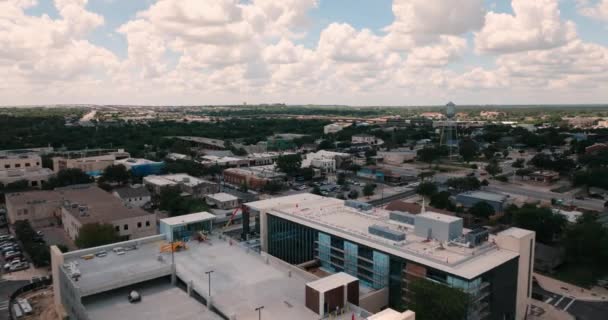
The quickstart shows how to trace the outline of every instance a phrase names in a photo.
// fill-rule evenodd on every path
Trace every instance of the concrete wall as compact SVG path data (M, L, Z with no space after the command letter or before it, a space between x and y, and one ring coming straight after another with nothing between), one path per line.
M17 157L15 158L11 157L4 159L0 159L0 170L20 169L29 168L41 168L41 157L37 155L29 155L25 158L21 158Z
M517 228L511 228L498 234L495 239L496 243L501 249L506 249L520 253L518 264L517 287L516 319L520 320L525 318L532 289L532 282L534 259L535 232Z
M56 223L57 221L56 217L61 217L60 201L50 201L40 202L33 204L14 204L10 197L6 197L6 202L7 216L9 223L13 224L18 220L29 220L33 228L45 227Z
M379 290L374 291L360 297L359 300L359 306L364 309L372 313L375 313L379 312L389 304L389 295L388 286Z
M156 214L150 214L143 216L128 218L112 221L112 223L115 227L119 227L119 236L127 236L131 239L134 239L151 236L157 234L156 225ZM125 225L129 226L125 231Z
M73 240L74 240L78 237L79 231L82 225L78 219L72 215L69 211L62 207L61 209L62 215L62 221L64 229L68 236Z
M60 278L60 272L59 268L63 265L64 261L63 255L56 245L50 246L51 261L51 265L53 281L53 292L54 296L53 299L56 312L59 318L63 318L67 315L65 310L61 301L61 285L59 284Z

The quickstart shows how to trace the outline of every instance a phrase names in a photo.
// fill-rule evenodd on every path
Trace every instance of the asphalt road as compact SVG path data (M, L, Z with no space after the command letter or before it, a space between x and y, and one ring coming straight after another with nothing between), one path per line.
M551 292L544 289L535 283L533 286L533 298L552 305L558 309L568 312L578 320L604 320L608 319L608 302L594 302L577 300L574 298L556 293Z
M0 279L0 320L9 320L9 311L8 311L10 295L16 290L21 287L29 283L29 281L8 281L4 279Z

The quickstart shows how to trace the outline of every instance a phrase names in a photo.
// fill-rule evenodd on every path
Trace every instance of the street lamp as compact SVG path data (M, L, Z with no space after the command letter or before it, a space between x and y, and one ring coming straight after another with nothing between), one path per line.
M254 309L257 311L258 311L259 318L257 319L261 320L261 312L263 308L264 310L264 306L261 306Z
M206 271L205 273L208 277L209 284L208 288L209 292L209 299L211 296L211 274L215 271L213 270L208 270L210 271Z

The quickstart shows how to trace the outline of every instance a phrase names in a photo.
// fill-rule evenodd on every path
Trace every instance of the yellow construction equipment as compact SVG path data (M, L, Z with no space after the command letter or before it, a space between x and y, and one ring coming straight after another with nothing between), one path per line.
M171 243L165 244L161 246L160 251L161 253L168 252L176 252L189 249L188 248L187 246L184 242L180 241L179 241Z

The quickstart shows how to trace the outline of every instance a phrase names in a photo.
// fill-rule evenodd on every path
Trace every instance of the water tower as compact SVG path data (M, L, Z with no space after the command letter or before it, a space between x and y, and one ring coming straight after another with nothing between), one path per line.
M447 147L449 151L449 158L452 159L452 157L456 152L458 148L457 125L455 117L456 117L456 106L453 102L449 102L446 106L445 112L447 120L442 124L441 129L440 144Z

